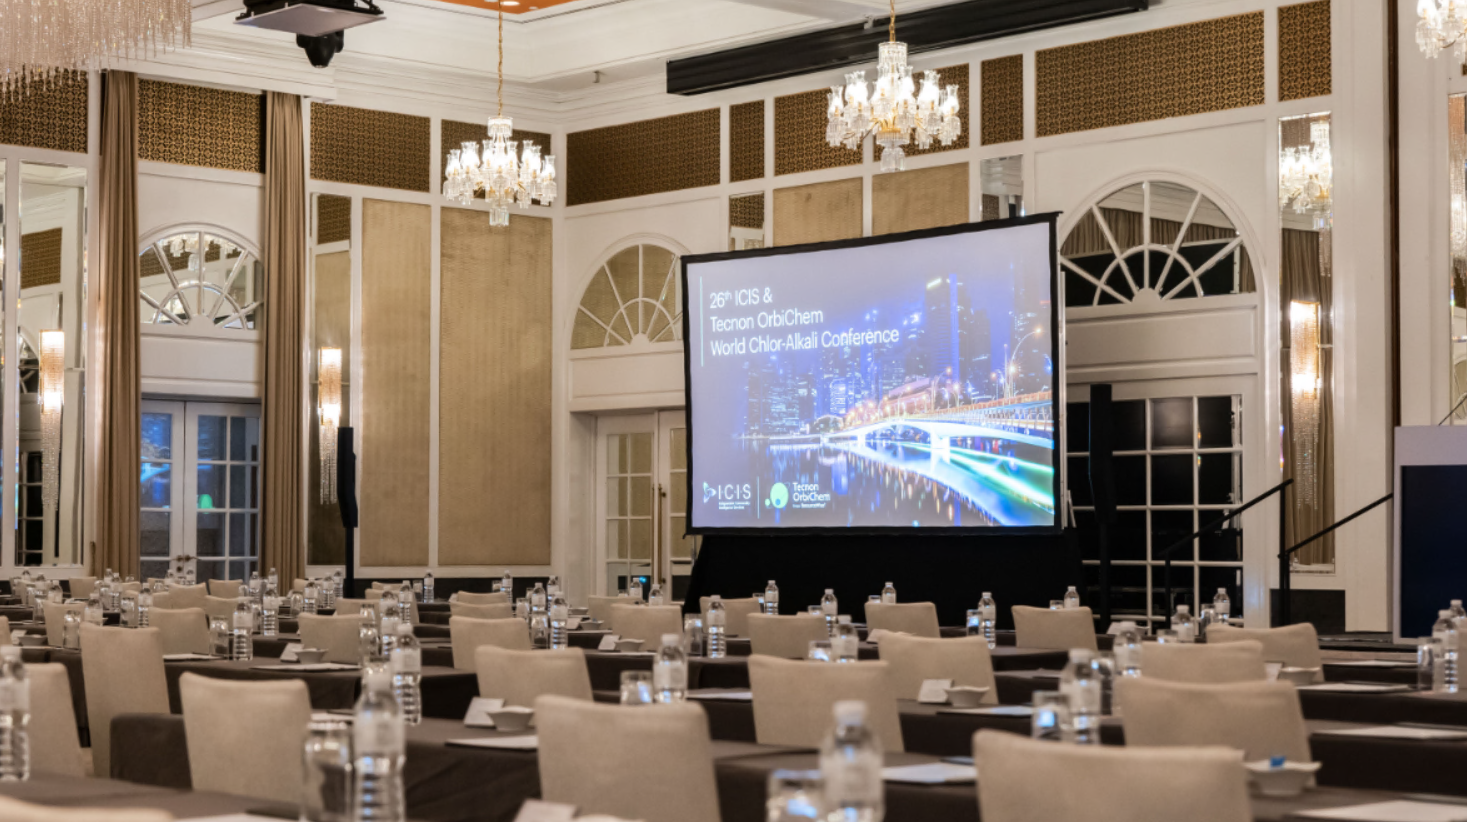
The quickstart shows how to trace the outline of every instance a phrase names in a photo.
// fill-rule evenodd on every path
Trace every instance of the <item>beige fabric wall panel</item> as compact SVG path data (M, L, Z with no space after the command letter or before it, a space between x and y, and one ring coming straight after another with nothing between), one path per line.
M872 208L873 234L878 235L968 223L969 166L967 162L896 173L877 174L872 179Z
M857 238L862 235L862 179L852 179L775 189L773 204L773 244L779 246Z
M368 199L363 201L362 302L362 408L359 416L360 494L360 557L364 566L428 565L429 557L428 527L430 426L431 212L430 206Z
M550 563L552 308L552 224L550 219L513 215L507 228L491 228L487 212L445 207L441 213L440 453L438 557L440 565L541 565Z

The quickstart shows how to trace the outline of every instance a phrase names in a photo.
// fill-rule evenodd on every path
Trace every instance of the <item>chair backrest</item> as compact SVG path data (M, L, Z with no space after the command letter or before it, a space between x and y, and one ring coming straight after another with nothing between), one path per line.
M204 608L205 599L208 595L205 583L200 583L192 586L184 585L169 585L168 590L170 607L177 608L199 607Z
M362 619L356 612L337 616L326 616L310 614L302 614L298 616L299 631L303 647L325 650L325 661L339 663L357 663L360 658L359 644Z
M153 598L152 611L174 609L170 595L166 590L152 594Z
M0 822L93 822L104 819L110 822L172 822L173 816L169 812L161 810L129 809L90 807L58 807L33 804L6 797L0 797Z
M905 633L915 636L935 639L941 636L935 603L927 602L901 603L884 603L868 602L865 606L865 614L868 630L882 629L888 631Z
M367 600L381 600L384 589L380 583L373 583L373 587L364 592L364 598Z
M240 591L243 586L243 582L238 580L229 580L211 579L207 581L209 594L216 597L234 599L240 597Z
M807 657L810 641L828 639L829 635L824 616L806 614L786 616L752 614L747 616L748 632L752 653L791 659L803 659Z
M239 603L239 598L229 598L210 595L204 598L202 608L208 616L213 617L221 616L230 619L234 613Z
M834 723L833 705L838 701L855 700L865 702L868 709L868 726L875 732L886 751L903 752L904 746L888 662L827 663L787 660L763 655L749 657L748 664L753 700L756 737L760 744L790 745L818 748Z
M1090 822L1246 822L1253 820L1245 772L1237 752L1223 748L1157 748L1055 744L997 730L980 730L974 737L974 760L982 777L978 783L979 809L984 822L1034 822L1038 820L1083 819Z
M1309 737L1295 687L1291 683L1262 681L1209 684L1170 682L1148 677L1144 674L1138 678L1122 678L1117 681L1115 697L1122 712L1127 744L1150 746L1222 745L1243 751L1245 761L1254 761L1281 754L1294 761L1310 761Z
M81 603L54 603L47 601L41 604L45 615L45 626L48 645L60 647L63 642L64 612L69 611L79 614L84 613L85 606Z
M335 600L334 611L335 615L343 615L360 616L361 614L363 605L369 605L376 609L379 603L373 600L341 597Z
M85 601L90 595L94 589L97 581L96 577L92 576L84 577L72 577L69 581L70 597Z
M661 606L627 605L618 604L611 607L610 629L623 638L635 638L645 640L644 650L650 650L659 646L661 637L665 634L682 634L682 615L681 608L677 606Z
M1276 628L1245 628L1219 625L1207 628L1207 640L1209 644L1233 642L1241 640L1255 640L1261 643L1264 662L1279 661L1290 667L1316 668L1315 682L1323 682L1322 660L1316 629L1310 622Z
M513 606L507 603L493 603L480 605L456 602L449 605L451 617L460 616L486 620L497 619L506 619L514 616Z
M897 699L917 699L924 679L951 679L955 685L991 688L982 701L986 704L998 704L997 691L991 658L986 639L980 636L937 639L894 634L884 637L878 646L881 661L889 662L893 692Z
M485 645L475 651L475 661L480 697L503 699L506 705L533 706L537 698L548 695L561 696L588 701L593 698L588 669L583 651L578 649L520 651Z
M110 777L111 725L113 717L125 713L169 713L170 709L160 634L156 628L132 629L81 624L80 629L81 661L95 776Z
M211 640L206 612L199 608L151 610L149 616L149 625L159 630L164 654L201 653L212 653Z
M8 617L0 616L0 645L11 645L15 644L11 637L10 628Z
M653 709L607 705L546 695L535 702L535 720L539 736L541 793L546 800L577 806L583 814L603 813L650 822L720 822L720 811L707 718L700 706L686 704L660 705Z
M32 771L38 774L77 777L86 777L85 762L78 738L78 728L68 672L65 666L59 663L26 664L26 674L30 682L30 702L29 743Z
M377 590L379 591L385 589L385 583L378 581L373 581L370 586L370 590ZM372 598L369 595L368 598Z
M730 635L748 637L748 615L762 612L758 599L751 598L721 599L725 609L725 626ZM707 624L707 617L709 597L700 597L700 612L703 616L705 627Z
M632 604L632 599L628 596L593 596L588 596L588 616L593 620L601 622L603 627L609 627L612 615L611 608L619 604ZM461 592L460 596L461 600L463 596Z
M457 593L456 602L472 605L505 604L512 604L508 594L501 592L480 593L461 591Z
M1016 634L1016 646L1026 648L1068 650L1078 648L1098 650L1094 621L1091 610L1087 607L1058 610L1017 605L1012 608Z
M475 652L480 646L489 645L516 650L528 651L532 649L528 623L524 620L512 617L501 619L481 619L459 616L451 616L449 622L453 667L462 670L476 670Z
M1252 640L1220 644L1164 643L1147 642L1141 645L1141 670L1144 677L1174 682L1221 683L1265 680L1266 676L1261 644Z
M302 680L266 681L232 681L184 673L178 681L193 789L251 796L282 802L298 802L303 792L301 753L311 713L308 689Z

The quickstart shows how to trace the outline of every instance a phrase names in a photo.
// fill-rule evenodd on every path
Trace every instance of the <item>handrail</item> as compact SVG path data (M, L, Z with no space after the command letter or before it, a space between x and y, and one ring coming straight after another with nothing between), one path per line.
M1350 515L1287 549L1286 553L1291 555L1300 549L1370 511L1393 498L1394 494L1392 492L1369 504L1359 509Z
M1262 501L1278 492L1280 500L1280 546L1286 542L1286 489L1295 481L1290 477L1239 507L1229 512L1190 535L1170 545L1161 552L1165 559L1164 572L1166 583L1166 608L1172 608L1172 585L1171 564L1172 553L1177 549L1191 542L1198 537L1214 530L1223 524L1235 518Z

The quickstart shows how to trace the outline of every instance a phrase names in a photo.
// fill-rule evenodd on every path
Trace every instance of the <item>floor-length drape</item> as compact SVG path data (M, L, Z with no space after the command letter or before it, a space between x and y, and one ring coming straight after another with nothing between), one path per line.
M1289 541L1292 545L1334 523L1332 376L1332 287L1331 277L1324 276L1320 253L1321 235L1315 231L1284 229L1280 300L1281 312L1281 357L1284 478L1296 478L1296 485L1290 489ZM1295 449L1290 366L1291 302L1317 303L1319 307L1319 407L1318 433L1315 445L1316 500L1311 506L1300 499L1297 485L1300 456ZM1300 550L1297 558L1304 564L1334 563L1334 542L1331 534Z
M98 518L90 565L94 573L110 568L125 576L139 572L140 375L139 354L139 280L137 168L137 77L132 72L108 71L103 78L102 137L99 188L99 271L101 396L97 481Z
M263 444L261 488L261 570L276 568L282 580L303 577L305 568L302 507L303 391L306 219L304 155L300 97L272 92L267 94L263 261L265 281L264 341Z

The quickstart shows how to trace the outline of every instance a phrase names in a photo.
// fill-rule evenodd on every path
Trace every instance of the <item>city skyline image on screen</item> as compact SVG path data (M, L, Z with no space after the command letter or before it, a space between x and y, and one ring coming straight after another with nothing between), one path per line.
M951 233L780 253L688 257L685 262L691 530L812 528L1055 528L1055 411L1051 221L1037 220L1001 228L962 227Z

